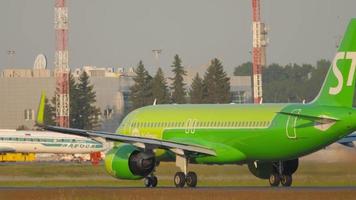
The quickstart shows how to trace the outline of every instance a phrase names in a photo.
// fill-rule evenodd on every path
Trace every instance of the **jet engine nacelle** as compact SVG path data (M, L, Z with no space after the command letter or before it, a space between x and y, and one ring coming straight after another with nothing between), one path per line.
M153 170L155 166L156 161L155 156L153 152L143 152L138 149L134 146L129 144L120 144L119 146L115 147L109 151L106 155L105 160L105 166L108 173L113 176L120 179L125 179L134 180L143 178L150 174Z

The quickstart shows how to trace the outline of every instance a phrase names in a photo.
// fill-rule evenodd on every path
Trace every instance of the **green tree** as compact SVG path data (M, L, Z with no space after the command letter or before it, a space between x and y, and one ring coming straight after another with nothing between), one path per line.
M311 70L310 77L309 81L307 82L308 86L307 100L310 101L314 99L317 95L320 90L325 78L328 71L331 65L331 62L327 60L323 59L318 61L317 62L316 67Z
M176 56L175 54L173 63L171 67L173 68L172 71L174 73L174 77L172 79L171 77L172 83L171 89L172 91L172 96L171 98L173 103L183 104L186 103L186 93L184 79L183 77L186 75L186 72L183 67L182 64L181 58L177 55Z
M162 104L168 104L169 102L169 93L166 81L164 77L164 74L161 68L159 68L155 76L152 81L152 91L153 99L156 99L157 103Z
M204 91L205 95L204 101L207 103L228 103L231 101L230 82L230 78L228 78L226 72L224 71L222 63L216 58L211 61L211 63L204 77Z
M80 119L81 114L80 105L78 84L77 84L75 79L71 73L70 72L69 79L69 88L70 110L69 117L70 127L75 128L81 127L80 126L78 119Z
M311 101L317 94L321 87L322 82L325 78L326 73L330 66L330 62L325 60L321 60L317 62L316 67L308 64L299 65L297 64L290 64L283 66L276 64L272 64L267 67L263 69L263 96L264 102L270 102L274 103L283 102L296 102Z
M135 83L134 84L130 89L130 99L132 103L132 109L136 109L153 103L152 90L152 78L147 71L144 66L142 61L140 61L136 69L135 70L136 75L133 79Z
M251 76L252 74L252 63L250 62L245 62L234 69L234 76Z
M76 128L84 129L88 130L95 129L99 128L100 124L99 120L100 110L100 109L95 106L96 100L96 94L94 90L93 89L94 87L90 83L89 77L85 71L83 71L78 80L77 89L78 89L77 100L78 110L77 108L79 115L76 119L75 118L77 127L73 127Z
M45 102L44 115L44 124L47 125L56 125L56 111L55 106L51 105L51 104L47 98L45 98Z
M190 92L190 103L195 104L203 103L204 93L204 87L203 80L199 75L198 73L197 73L192 82Z

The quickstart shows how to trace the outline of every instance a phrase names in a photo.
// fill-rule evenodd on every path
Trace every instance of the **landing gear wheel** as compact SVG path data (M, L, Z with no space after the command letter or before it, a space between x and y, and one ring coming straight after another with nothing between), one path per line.
M279 174L275 173L272 173L269 178L269 182L272 187L277 187L280 183L280 178Z
M158 180L156 176L152 176L151 179L151 187L156 187L158 183Z
M158 183L158 180L156 176L148 176L150 177L145 177L144 179L144 183L145 187L156 187Z
M144 179L144 183L145 187L151 187L152 183L151 177L145 177Z
M182 172L177 172L174 177L174 183L177 188L181 188L184 187L185 183L185 174Z
M280 180L280 181L282 185L282 186L286 187L290 187L292 183L292 176L290 175L281 175Z
M197 176L195 172L188 172L185 179L186 183L188 187L196 187L197 183Z

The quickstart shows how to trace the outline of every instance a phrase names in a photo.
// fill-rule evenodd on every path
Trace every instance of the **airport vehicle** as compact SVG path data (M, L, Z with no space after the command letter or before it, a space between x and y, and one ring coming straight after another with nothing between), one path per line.
M298 158L319 150L343 138L356 130L356 110L352 108L355 84L356 54L356 19L352 19L350 22L341 44L318 95L312 102L305 104L265 104L257 105L253 104L181 105L156 105L140 108L129 113L120 125L116 133L56 127L43 124L44 97L42 96L37 120L40 126L47 130L89 137L99 137L120 143L108 152L105 159L106 168L109 173L115 177L123 179L144 179L145 186L154 188L157 184L157 178L154 174L156 165L163 161L175 161L181 171L176 173L174 177L174 184L178 187L190 186L194 188L197 184L197 174L188 170L188 163L211 164L247 164L249 169L256 177L269 180L270 186L291 186L293 173L298 169Z
M73 135L63 134L54 132L46 131L28 131L6 130L0 130L0 153L18 152L21 153L55 153L66 154L85 153L89 153L101 151L105 150L106 146L104 143L90 138Z

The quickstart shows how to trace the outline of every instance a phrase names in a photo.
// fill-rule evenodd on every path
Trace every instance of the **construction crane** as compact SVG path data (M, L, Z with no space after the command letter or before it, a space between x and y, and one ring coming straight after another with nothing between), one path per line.
M257 104L262 103L262 94L263 96L262 87L262 70L266 65L266 57L267 35L267 29L264 23L261 22L260 7L260 0L252 0L253 22L252 21L253 41L253 48L252 52L253 62L253 70L252 68L253 75L252 80L253 78L253 102Z

